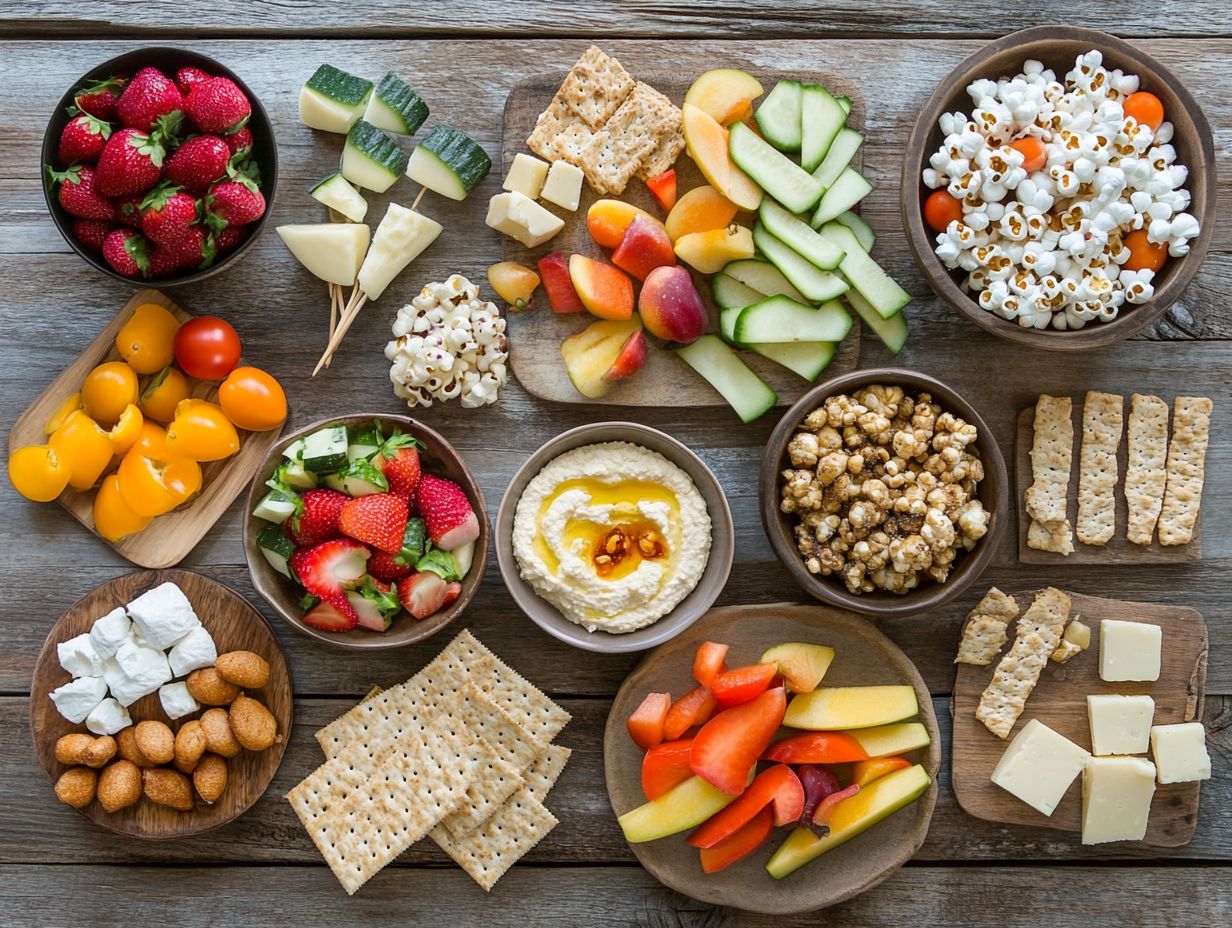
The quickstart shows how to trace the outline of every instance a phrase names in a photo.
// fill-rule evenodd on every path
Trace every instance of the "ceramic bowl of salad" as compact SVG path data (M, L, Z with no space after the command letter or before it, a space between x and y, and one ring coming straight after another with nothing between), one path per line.
M283 436L258 469L247 498L243 529L244 549L253 586L275 612L297 631L335 647L356 650L396 648L424 640L451 623L463 612L482 582L490 541L490 522L480 487L458 453L439 433L404 415L366 414L326 418Z

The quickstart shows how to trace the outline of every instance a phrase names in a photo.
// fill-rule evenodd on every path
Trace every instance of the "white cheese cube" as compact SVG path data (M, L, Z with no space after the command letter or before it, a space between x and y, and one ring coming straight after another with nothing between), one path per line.
M173 582L166 582L143 594L128 604L127 610L141 636L154 649L165 650L199 624L199 619L184 593Z
M217 655L216 644L204 626L197 626L173 645L168 655L170 667L174 677L182 677L194 670L214 665Z
M1079 620L1074 618L1067 626L1063 634L1063 640L1071 643L1082 649L1088 648L1090 644L1091 636L1090 628Z
M114 698L109 698L101 701L86 719L86 728L97 735L113 735L133 724L126 708Z
M540 194L541 198L570 211L575 211L579 205L584 175L581 169L567 161L556 161L552 164Z
M1086 845L1125 840L1141 840L1146 834L1151 802L1155 788L1156 766L1144 758L1116 756L1112 757L1091 757L1085 764L1083 778L1082 843Z
M173 720L192 713L199 709L200 705L190 693L185 682L176 682L159 687L159 696L162 707L167 716Z
M1151 750L1157 770L1157 781L1161 784L1198 781L1211 778L1211 761L1206 745L1204 725L1198 721L1154 726L1150 733Z
M1102 620L1100 631L1100 678L1108 682L1139 681L1155 681L1159 678L1161 663L1162 631L1160 626L1144 623L1110 620Z
M1045 815L1051 815L1090 756L1088 752L1036 719L1031 719L1011 742L991 775L991 781Z
M495 195L491 198L485 222L492 228L517 240L527 247L535 247L549 240L563 228L564 221L521 193L511 191Z
M81 723L107 695L107 683L101 676L82 676L62 685L49 694L51 699L62 716L72 723Z
M1087 699L1093 755L1122 755L1145 754L1148 749L1155 705L1151 696L1089 695Z
M173 677L166 655L160 650L140 646L132 642L126 642L117 653L115 660L126 679L118 692L116 687L112 687L112 694L124 705L130 705L138 699L156 691L161 685L170 681Z
M86 632L57 645L57 653L60 665L73 677L98 676L101 672L101 660L92 643L90 634Z
M132 624L123 608L118 607L95 621L91 628L90 635L92 643L99 658L103 660L114 656L119 647L129 636Z
M535 200L540 194L549 171L549 163L524 153L517 153L502 185L502 189L520 193Z

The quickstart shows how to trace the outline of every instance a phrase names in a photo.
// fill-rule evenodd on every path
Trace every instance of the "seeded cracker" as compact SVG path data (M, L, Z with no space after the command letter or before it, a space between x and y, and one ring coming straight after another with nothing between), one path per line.
M1085 396L1082 425L1083 433L1080 457L1077 516L1075 526L1078 541L1088 545L1106 545L1115 533L1115 493L1118 480L1117 452L1123 429L1123 396L1091 391Z
M1209 428L1213 405L1211 399L1204 397L1182 397L1175 398L1173 414L1173 434L1168 448L1166 490L1158 523L1160 544L1166 546L1187 544L1192 540L1193 529L1199 514L1205 474L1205 457L1209 441Z
M1032 520L1028 530L1028 547L1063 554L1073 553L1072 532L1067 516L1067 499L1073 448L1072 402L1070 398L1041 395L1036 404L1033 441L1030 454L1033 480L1025 495L1026 509Z
M1014 599L993 586L969 615L963 633L955 663L964 663L986 667L999 654L1007 639L1008 622L1019 616L1019 607Z
M1162 504L1166 483L1167 438L1169 412L1168 405L1157 396L1132 394L1127 432L1128 436L1127 465L1124 489L1127 506L1127 538L1132 544L1151 545Z
M634 81L618 60L606 54L593 44L575 64L561 85L559 96L569 109L589 127L596 130L603 126L634 88Z

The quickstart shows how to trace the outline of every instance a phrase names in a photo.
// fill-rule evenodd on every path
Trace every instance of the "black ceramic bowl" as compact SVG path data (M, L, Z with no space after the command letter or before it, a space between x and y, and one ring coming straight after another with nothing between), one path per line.
M271 213L277 181L278 160L273 130L268 114L255 94L234 72L208 56L183 49L164 47L147 47L134 50L97 65L78 78L65 92L49 120L43 140L41 164L58 166L58 150L61 133L70 118L68 111L78 90L91 82L117 74L132 75L145 66L157 67L173 79L176 69L187 66L196 67L210 74L230 78L248 97L252 110L247 126L253 137L252 158L260 169L260 189L267 207L263 216L254 223L246 239L234 250L222 256L207 268L162 278L130 278L118 273L98 254L89 250L74 237L71 230L75 218L62 208L44 169L42 173L43 190L48 209L57 228L71 248L86 262L101 272L126 283L140 287L153 282L156 286L167 287L197 282L213 276L235 263L246 253L263 230Z

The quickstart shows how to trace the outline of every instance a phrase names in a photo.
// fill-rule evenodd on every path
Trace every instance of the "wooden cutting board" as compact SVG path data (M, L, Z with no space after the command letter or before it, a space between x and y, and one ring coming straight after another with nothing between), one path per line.
M526 389L540 398L560 402L634 406L684 406L725 405L725 401L710 385L654 338L643 368L604 397L592 400L580 395L568 378L560 354L560 342L596 320L589 314L554 315L541 289L530 312L508 313L511 370ZM502 144L502 178L518 152L529 152L525 143L540 113L546 108L566 75L563 71L531 76L514 85L504 109ZM586 211L598 197L584 182L579 208L572 214L548 204L542 204L566 220L566 225L552 240L533 250L506 236L501 236L504 259L534 267L536 259L554 251L583 254L609 262L611 254L594 243L587 230ZM777 392L779 405L791 404L813 384L765 358L743 351L740 357ZM822 83L834 94L852 98L851 125L863 124L864 106L855 86L839 75L825 71L802 74L755 73L768 94L780 76ZM643 80L680 105L695 75L665 71L633 74L636 79ZM821 377L844 373L856 367L859 351L859 325L858 320ZM667 217L642 180L634 177L619 198L663 220ZM685 152L676 163L678 193L683 193L707 182ZM712 298L710 276L691 270L694 282L711 315L710 331L718 332L718 310ZM751 228L754 216L742 211L734 221ZM853 163L861 165L860 151Z
M179 508L152 521L144 530L109 543L121 556L138 565L155 569L173 566L186 557L249 482L252 474L281 434L281 428L260 432L239 431L241 446L239 452L225 460L202 464L203 482L201 491ZM43 425L65 400L79 390L86 375L100 363L121 359L115 347L116 336L138 306L151 302L165 307L184 323L194 316L161 291L145 289L138 291L78 357L36 398L12 427L9 437L9 453L23 446L46 443ZM57 498L60 504L97 537L92 515L95 490L78 491L68 488ZM218 383L192 381L192 396L215 401L218 394ZM117 456L103 475L111 473L120 464ZM142 377L142 388L148 377Z
M952 784L959 803L968 813L987 820L1081 832L1081 775L1072 785L1051 817L1045 816L990 781L991 774L1011 739L1034 717L1089 751L1091 747L1086 698L1087 694L1150 695L1155 703L1155 725L1193 721L1202 717L1208 646L1207 629L1202 614L1188 607L1127 602L1071 593L1073 616L1079 616L1092 630L1092 646L1063 665L1050 661L1009 738L1002 742L974 717L982 693L992 678L997 662L985 668L959 663L951 705L953 717ZM1106 683L1099 678L1099 624L1104 618L1160 625L1163 639L1160 680L1152 683ZM1179 847L1190 842L1196 825L1200 786L1199 782L1157 786L1144 845ZM1021 610L1025 613L1036 591L1013 593Z
M1185 563L1201 559L1201 517L1197 521L1190 544L1167 546L1160 545L1156 534L1149 546L1133 544L1127 540L1128 508L1124 493L1124 484L1127 462L1127 440L1123 433L1117 456L1119 477L1115 493L1116 520L1113 539L1103 546L1082 544L1074 534L1074 552L1068 556L1027 547L1027 532L1031 519L1025 508L1025 493L1033 482L1030 452L1033 441L1035 408L1031 406L1021 411L1018 418L1015 471L1019 561L1026 564L1056 565L1061 564L1162 564ZM1075 402L1073 406L1074 446L1068 497L1068 511L1071 523L1076 521L1082 435L1083 404ZM1126 397L1125 422L1128 423L1128 397Z

